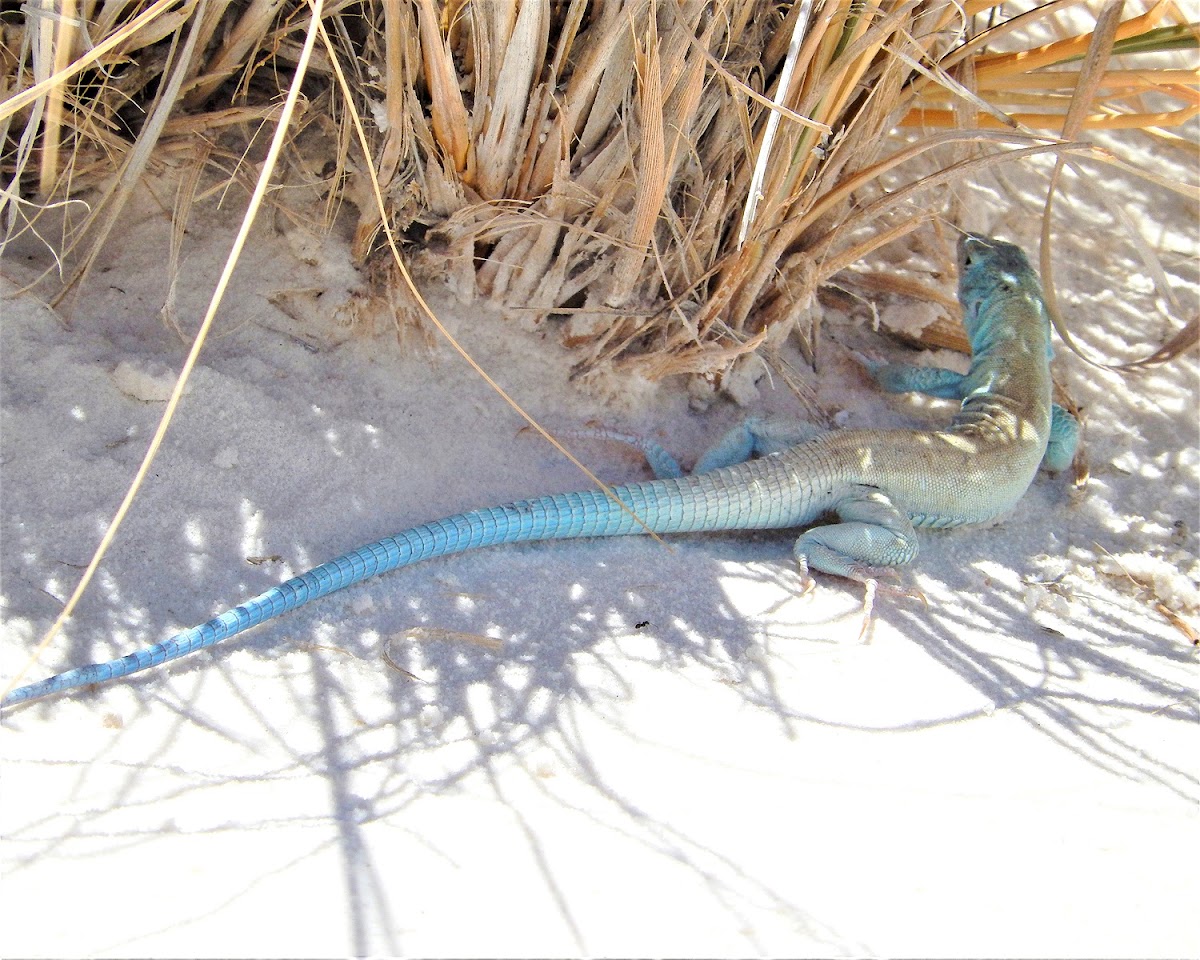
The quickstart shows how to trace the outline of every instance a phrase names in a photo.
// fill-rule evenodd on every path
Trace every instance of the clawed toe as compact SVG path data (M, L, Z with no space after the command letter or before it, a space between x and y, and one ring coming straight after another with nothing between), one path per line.
M901 585L899 575L893 570L884 568L873 575L852 578L864 583L863 623L858 636L859 643L866 642L874 621L873 611L875 596L880 592L893 596L901 596L919 600L927 606L928 602L923 592L906 588Z
M816 580L810 573L807 561L804 557L797 558L797 567L801 583L800 596L804 596L812 592L816 586Z

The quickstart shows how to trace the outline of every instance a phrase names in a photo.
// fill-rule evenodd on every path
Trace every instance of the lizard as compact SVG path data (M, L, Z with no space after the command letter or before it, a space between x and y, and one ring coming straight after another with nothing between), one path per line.
M1050 326L1038 278L1019 246L976 234L963 234L958 243L958 295L972 354L966 375L939 368L867 362L868 370L887 392L916 391L961 401L949 425L941 429L831 430L754 418L729 432L701 458L688 476L656 442L640 444L657 479L613 487L545 496L470 511L420 525L351 551L271 588L204 623L122 658L70 670L12 690L0 703L4 708L64 691L120 678L201 650L339 589L419 561L497 544L647 533L661 534L804 527L792 550L807 588L811 569L874 584L875 578L912 561L919 551L915 527L948 528L987 521L1008 512L1027 491L1040 465L1059 471L1072 462L1079 424L1052 400ZM811 525L830 513L834 522Z

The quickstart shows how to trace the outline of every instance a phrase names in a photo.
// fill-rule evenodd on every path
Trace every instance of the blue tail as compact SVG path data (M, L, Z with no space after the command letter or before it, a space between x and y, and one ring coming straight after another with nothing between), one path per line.
M646 532L665 533L790 525L795 520L784 516L779 493L771 493L779 478L761 462L731 468L762 474L756 494L754 484L723 484L717 474L653 481L613 489L617 502L598 490L542 497L464 513L422 525L359 548L274 587L203 624L186 630L160 643L118 659L74 669L16 689L2 699L0 707L7 707L70 689L117 679L203 649L327 594L382 573L423 560L490 545L552 539L607 536ZM732 490L746 488L740 495Z

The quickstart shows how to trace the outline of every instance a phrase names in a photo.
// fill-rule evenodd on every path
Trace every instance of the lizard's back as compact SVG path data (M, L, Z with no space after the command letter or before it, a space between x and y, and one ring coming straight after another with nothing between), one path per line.
M988 521L1012 508L1028 488L1047 450L1051 421L1050 328L1038 279L1020 249L1012 245L990 240L985 263L972 265L968 245L964 245L960 267L960 297L964 306L964 324L974 347L972 369L965 379L962 406L946 429L930 431L898 430L852 430L829 433L797 448L791 469L799 475L814 471L814 462L835 466L815 469L822 474L834 473L848 485L880 489L919 526L946 527ZM837 507L836 495L823 504L827 510Z

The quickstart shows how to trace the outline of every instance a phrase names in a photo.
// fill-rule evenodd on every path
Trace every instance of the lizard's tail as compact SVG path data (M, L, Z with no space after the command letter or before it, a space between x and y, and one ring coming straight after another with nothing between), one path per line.
M468 512L418 526L359 548L286 581L200 625L185 630L164 641L118 659L77 668L13 690L0 701L0 707L7 707L63 691L120 678L203 649L327 594L388 571L423 560L490 545L563 538L777 527L796 521L783 515L782 497L771 491L779 476L759 462L694 477L653 481L614 488L615 501L600 490L548 496ZM729 482L734 471L739 472L738 482Z

